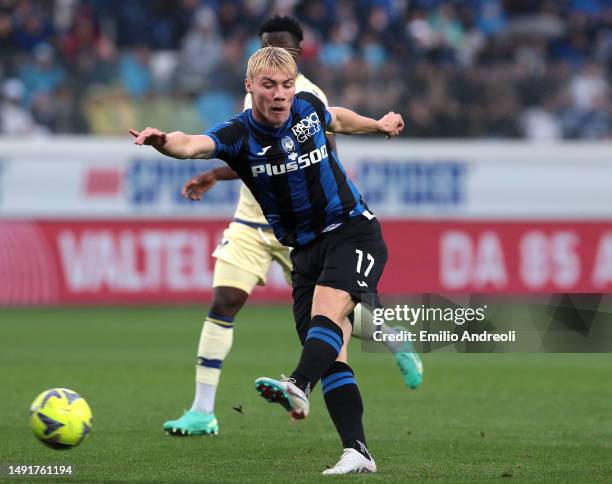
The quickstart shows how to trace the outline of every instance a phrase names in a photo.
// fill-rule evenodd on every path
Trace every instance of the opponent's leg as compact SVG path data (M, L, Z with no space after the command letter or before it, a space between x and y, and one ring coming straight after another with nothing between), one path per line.
M196 370L195 396L191 409L178 419L165 422L163 427L170 435L200 435L207 434L216 435L219 429L218 422L214 414L214 406L217 388L224 359L230 351L233 340L233 322L236 315L248 298L248 293L232 287L215 287L214 292L212 307L203 325L199 343Z
M233 342L233 320L248 298L249 294L238 288L221 286L213 289L214 293L213 300L209 314L204 323L200 338L196 370L196 390L192 410L208 413L212 413L214 409L215 397L223 362L230 350Z
M403 381L409 388L414 389L418 388L421 384L423 380L423 365L420 357L410 341L402 341L397 336L403 328L397 328L391 327L384 323L380 325L374 325L371 309L362 304L357 304L354 311L353 335L363 340L369 341L373 340L373 335L374 331L380 331L384 337L383 342L389 351L393 353L394 357L402 375Z
M213 297L211 308L202 328L197 356L195 394L191 409L178 419L165 422L163 428L172 435L197 435L218 433L218 423L214 413L215 398L223 362L231 348L233 340L233 320L246 301L251 291L259 281L258 277L247 271L217 258L215 266Z

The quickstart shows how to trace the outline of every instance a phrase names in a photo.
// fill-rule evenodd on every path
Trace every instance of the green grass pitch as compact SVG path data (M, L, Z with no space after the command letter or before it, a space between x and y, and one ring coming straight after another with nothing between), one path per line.
M112 481L185 482L321 482L320 471L336 462L342 450L317 388L313 393L311 418L293 425L279 406L268 404L254 392L254 378L290 372L297 361L299 348L288 307L247 306L237 319L234 346L226 362L218 393L217 412L221 427L219 437L172 438L161 432L162 421L176 417L192 403L195 354L205 307L103 308L0 310L0 482L39 482L42 478L7 477L7 464L72 464L73 476L46 478L53 482ZM379 474L344 476L330 479L375 482L439 481L564 482L612 482L612 355L489 355L425 354L425 383L417 392L405 389L391 355L363 353L358 343L353 341L350 355L365 403L365 424L369 446L378 464ZM49 450L33 438L27 421L30 401L44 389L63 386L76 390L88 400L94 415L94 431L81 447L65 451ZM232 408L242 406L243 414Z

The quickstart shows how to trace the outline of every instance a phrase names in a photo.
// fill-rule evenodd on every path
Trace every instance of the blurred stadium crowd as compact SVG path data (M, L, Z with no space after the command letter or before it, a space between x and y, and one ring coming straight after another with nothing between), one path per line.
M196 132L241 111L246 58L258 47L257 27L272 14L293 15L304 25L302 71L325 90L332 105L342 105L376 118L391 109L403 113L408 125L404 136L555 139L607 139L612 135L612 105L609 85L612 63L612 0L574 0L542 1L518 0L225 0L0 0L0 78L1 82L0 133L10 135L58 133L125 134L128 128L153 123L163 129Z

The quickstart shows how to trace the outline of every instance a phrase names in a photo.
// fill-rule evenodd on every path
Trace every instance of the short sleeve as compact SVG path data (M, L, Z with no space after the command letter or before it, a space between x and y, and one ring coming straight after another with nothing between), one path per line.
M325 112L325 127L327 127L331 124L332 120L332 116L326 107Z
M309 103L314 108L322 122L324 128L326 129L331 122L332 117L328 110L326 106L321 99L314 94L308 91L301 91L295 96Z
M218 158L229 163L237 156L243 143L242 137L242 131L238 128L239 121L235 119L217 125L202 133L212 138L215 143L215 151L210 158Z

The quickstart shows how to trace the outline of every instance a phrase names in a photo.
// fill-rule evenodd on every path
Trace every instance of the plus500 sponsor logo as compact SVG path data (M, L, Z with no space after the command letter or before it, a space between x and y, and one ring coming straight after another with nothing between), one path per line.
M319 162L328 157L327 147L325 145L312 151L298 156L294 153L288 157L291 161L287 162L283 164L273 165L269 163L257 165L251 167L253 176L255 178L261 174L265 173L269 176L279 175L295 171L304 169Z

